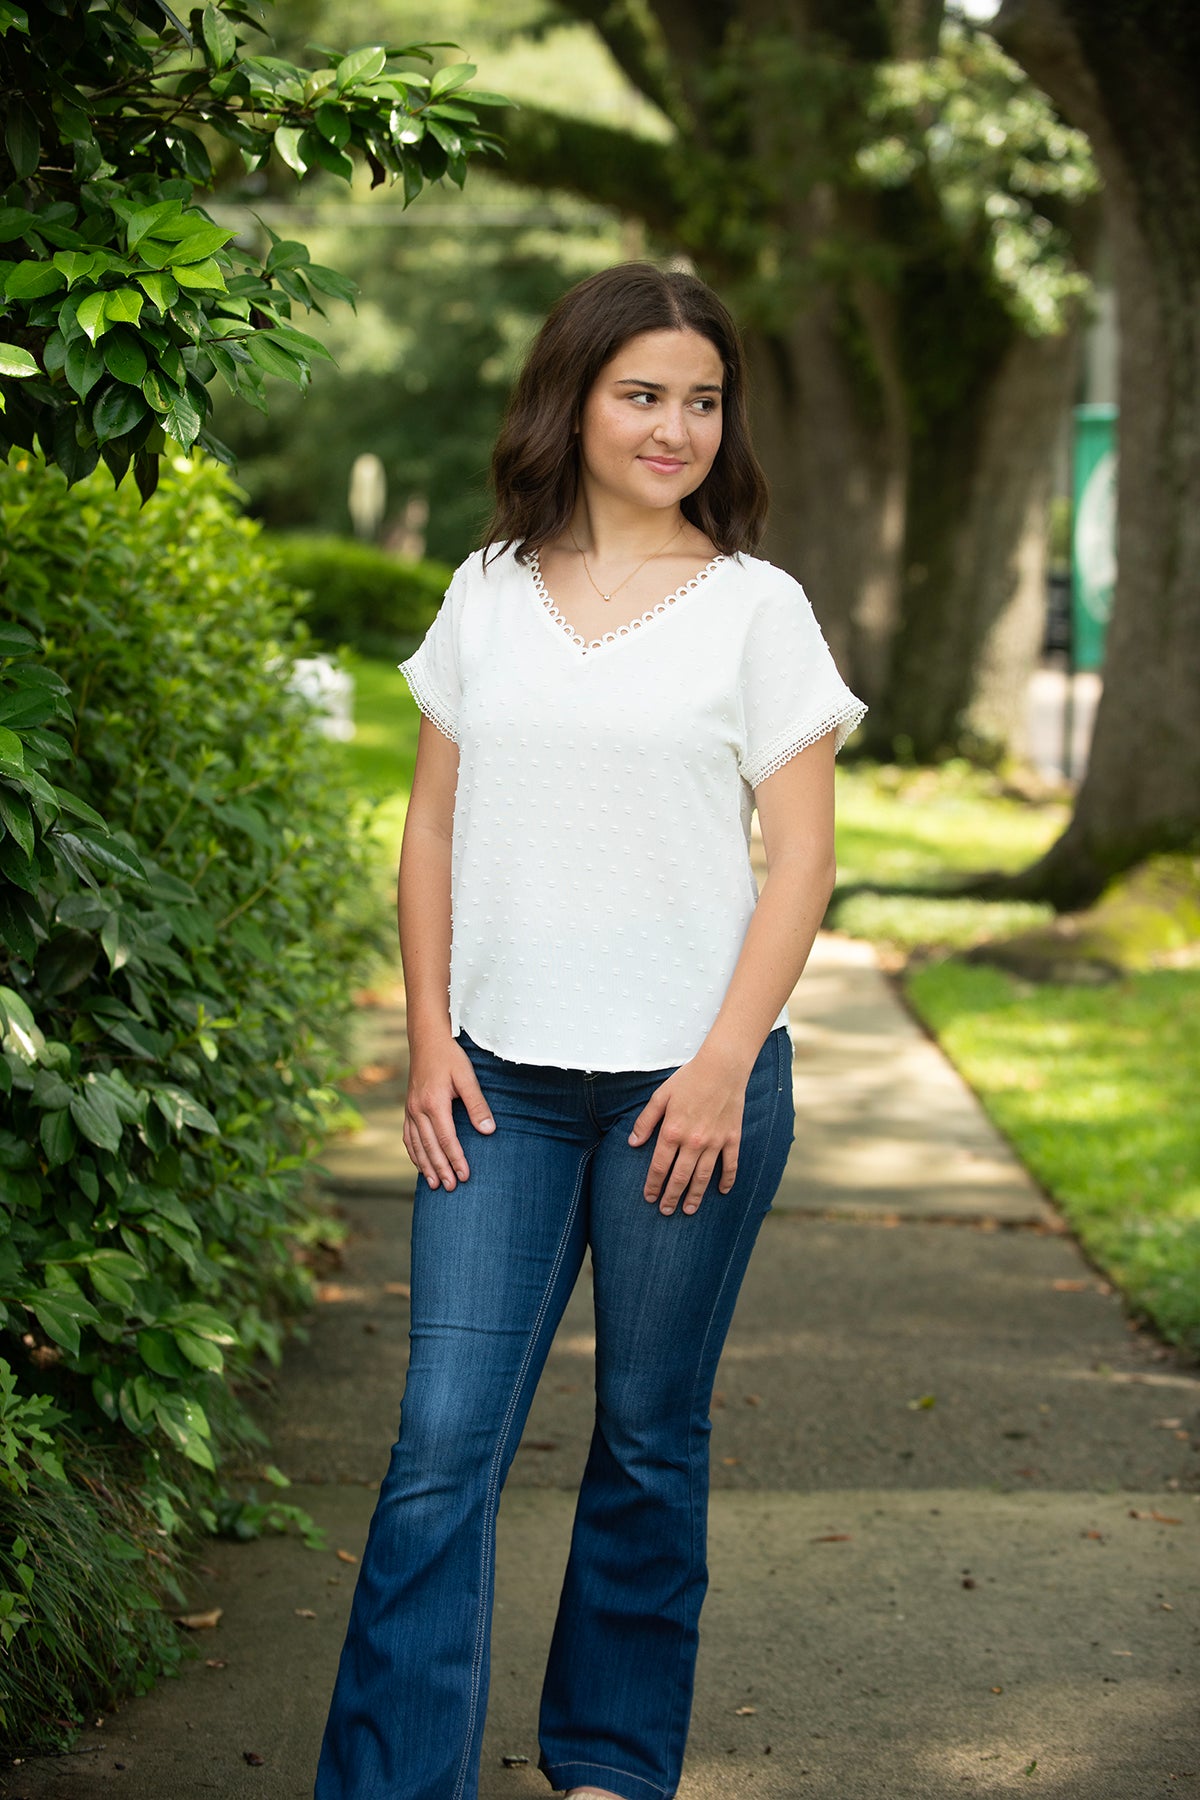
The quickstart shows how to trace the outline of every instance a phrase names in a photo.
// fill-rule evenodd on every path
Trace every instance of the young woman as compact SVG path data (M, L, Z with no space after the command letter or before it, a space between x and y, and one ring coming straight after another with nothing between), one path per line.
M517 384L493 460L496 509L485 546L458 569L433 627L404 671L424 716L400 867L399 914L411 1053L405 1141L419 1172L413 1230L411 1358L401 1424L363 1559L316 1782L317 1800L475 1800L486 1699L496 1508L544 1360L586 1253L591 1252L596 1314L596 1419L540 1708L541 1767L556 1790L608 1800L670 1800L681 1776L704 1587L710 1392L741 1279L792 1142L791 1057L784 1004L804 965L832 888L834 752L865 710L840 679L801 588L752 554L764 520L766 489L748 439L742 353L730 315L700 280L634 263L584 280L549 315ZM769 872L757 903L747 844L757 805Z

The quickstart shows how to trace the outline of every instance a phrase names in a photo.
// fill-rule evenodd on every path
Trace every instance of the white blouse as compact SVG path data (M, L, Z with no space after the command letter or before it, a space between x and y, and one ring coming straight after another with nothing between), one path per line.
M568 625L546 590L536 560L522 566L509 549L484 562L478 551L458 569L422 646L401 668L421 711L460 748L453 831L450 1008L452 1027L509 1061L591 1070L652 1070L680 1064L699 1050L724 997L757 898L748 850L754 788L800 750L834 729L838 749L867 710L842 681L802 588L787 574L756 557L721 557L633 623L588 643Z

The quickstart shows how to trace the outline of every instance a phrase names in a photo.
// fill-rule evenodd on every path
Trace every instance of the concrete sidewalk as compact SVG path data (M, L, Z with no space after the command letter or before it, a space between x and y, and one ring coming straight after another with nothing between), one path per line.
M1200 1789L1196 1678L1200 1670L1200 1378L1146 1334L1129 1330L1117 1298L1091 1270L956 1076L909 1018L863 945L823 937L796 998L797 1143L779 1203L765 1227L723 1360L714 1410L711 1571L692 1737L680 1800L944 1800L964 1794L1122 1800ZM79 1752L2 1771L4 1800L242 1800L306 1800L354 1579L359 1553L397 1418L407 1343L407 1234L412 1176L397 1136L403 1076L402 994L363 1012L365 1132L326 1159L352 1228L343 1268L324 1285L308 1343L293 1345L264 1416L276 1459L329 1537L323 1553L288 1540L210 1547L194 1580L193 1606L224 1609L183 1674L85 1734ZM550 1791L536 1771L536 1698L590 1425L592 1327L586 1271L556 1340L502 1506L492 1694L480 1800L527 1800Z

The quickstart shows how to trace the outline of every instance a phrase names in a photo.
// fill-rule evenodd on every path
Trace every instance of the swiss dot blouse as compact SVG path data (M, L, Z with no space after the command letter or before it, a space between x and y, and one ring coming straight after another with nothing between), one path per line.
M698 1051L724 997L757 897L748 850L754 788L799 751L834 729L838 749L866 711L840 678L803 590L789 575L756 557L720 557L631 625L587 643L565 621L543 583L536 558L522 566L509 549L484 561L478 551L458 569L422 646L401 668L421 711L460 748L452 850L451 1024L485 1048L512 1061L591 1070L654 1070L680 1064Z

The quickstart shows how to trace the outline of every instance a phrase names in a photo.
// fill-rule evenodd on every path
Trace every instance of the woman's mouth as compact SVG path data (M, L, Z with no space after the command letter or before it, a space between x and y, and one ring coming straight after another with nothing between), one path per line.
M681 459L666 457L644 457L640 459L649 467L657 472L665 474L674 474L685 466Z

